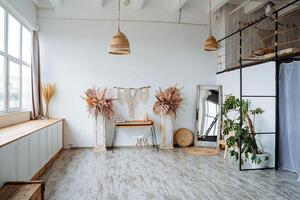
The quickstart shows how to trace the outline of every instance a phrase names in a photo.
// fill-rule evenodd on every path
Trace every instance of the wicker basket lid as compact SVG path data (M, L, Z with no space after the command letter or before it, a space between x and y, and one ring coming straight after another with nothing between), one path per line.
M185 128L180 128L182 129L177 130L174 136L174 138L177 144L181 147L185 147L190 146L193 142L193 133L189 130Z
M111 41L109 50L109 54L120 55L127 55L131 53L130 49L130 45L128 40L125 34L124 34L120 31L118 31L113 37Z

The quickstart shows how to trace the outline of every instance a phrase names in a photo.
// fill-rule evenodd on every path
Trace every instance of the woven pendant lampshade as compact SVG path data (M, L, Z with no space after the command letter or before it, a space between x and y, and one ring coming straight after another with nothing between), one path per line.
M206 39L204 47L204 50L209 51L214 51L218 50L219 45L218 44L216 39L212 35L208 35L210 36Z
M125 34L120 31L120 0L119 1L118 18L118 31L113 37L110 44L109 49L109 54L118 55L127 55L131 54L129 41Z
M128 40L125 34L118 30L118 31L113 37L111 41L109 50L109 54L120 55L126 55L130 54L130 45Z
M210 16L209 14L210 25L209 23L210 34L206 40L204 46L204 50L209 51L214 51L218 50L219 46L217 40L216 41L215 37L212 36L211 25L211 0L209 2L209 10L210 14L209 12Z

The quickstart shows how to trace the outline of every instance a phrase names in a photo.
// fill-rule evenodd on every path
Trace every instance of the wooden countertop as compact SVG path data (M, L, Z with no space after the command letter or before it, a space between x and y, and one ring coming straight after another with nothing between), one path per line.
M63 121L63 119L62 119L54 118L56 119L40 120L32 120L14 125L2 128L0 128L0 147L2 147L17 140L33 133L39 130L47 127L58 122Z

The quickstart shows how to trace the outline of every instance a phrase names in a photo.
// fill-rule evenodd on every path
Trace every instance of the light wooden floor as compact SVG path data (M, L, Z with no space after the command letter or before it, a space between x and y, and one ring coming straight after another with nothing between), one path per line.
M221 200L242 200L252 199L259 200L263 199L270 200L281 199L296 200L300 200L300 182L295 181L297 177L296 174L282 171L276 171L272 170L239 172L237 168L237 164L230 161L224 161L220 156L198 156L186 154L180 150L159 152L149 149L140 151L133 148L122 148L116 150L114 154L110 152L97 154L88 149L74 150L65 150L43 178L46 182L46 199L57 200L89 200L104 199L110 200L125 199L132 200L136 199L140 200L145 199L168 199L172 200L187 199L208 200L212 199Z

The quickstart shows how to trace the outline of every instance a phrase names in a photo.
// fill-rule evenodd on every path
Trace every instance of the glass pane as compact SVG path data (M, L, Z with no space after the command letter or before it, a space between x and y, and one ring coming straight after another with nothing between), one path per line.
M4 51L4 18L5 14L4 16L5 12L4 10L1 6L0 8L0 50L3 51Z
M31 75L31 68L25 65L22 65L22 107L23 109L27 109L31 108Z
M0 56L0 111L4 111L4 60L3 56Z
M9 87L8 85L9 93L9 108L19 108L20 106L20 65L16 63L10 61L9 64Z
M21 28L20 24L13 16L9 15L8 20L8 53L13 56L17 58L20 58L20 32Z
M24 27L22 29L22 60L29 64L31 64L31 32L29 31Z
M216 115L216 104L211 102L208 102L208 108L209 106L208 111L209 109L208 115L212 117L215 117Z

